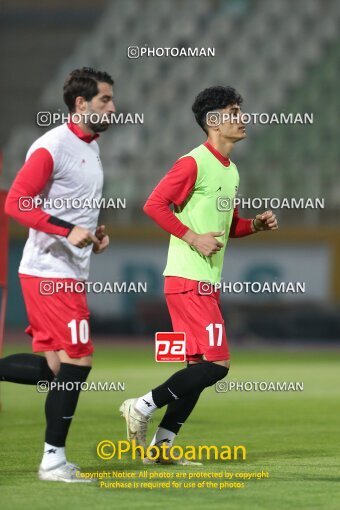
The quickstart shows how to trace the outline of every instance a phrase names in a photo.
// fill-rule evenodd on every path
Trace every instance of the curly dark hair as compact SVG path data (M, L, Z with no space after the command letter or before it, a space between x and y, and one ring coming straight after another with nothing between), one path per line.
M73 113L75 108L75 103L76 97L80 96L84 97L89 102L94 96L98 94L98 82L104 82L113 85L114 81L108 73L96 70L89 67L84 67L82 68L73 70L68 76L65 81L63 89L63 95L64 101L71 113Z
M243 101L242 97L234 88L227 86L215 86L204 89L197 95L192 106L192 110L195 116L197 122L202 129L207 133L206 116L208 112L224 108L234 104L241 105Z

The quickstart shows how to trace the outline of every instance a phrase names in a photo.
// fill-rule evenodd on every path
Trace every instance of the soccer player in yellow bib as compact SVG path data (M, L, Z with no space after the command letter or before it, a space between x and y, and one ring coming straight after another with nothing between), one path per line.
M197 122L207 136L206 141L178 160L156 187L145 204L144 211L163 229L171 234L167 262L164 272L165 280L164 291L174 331L186 332L186 353L187 367L175 373L166 381L141 397L127 400L122 404L120 411L126 420L128 438L145 447L148 422L156 409L168 406L165 414L152 440L151 445L160 445L164 443L171 447L176 436L195 406L202 391L228 375L230 359L224 322L220 308L218 284L220 283L226 245L229 237L243 237L261 231L278 229L277 220L272 211L266 211L250 219L240 218L237 209L233 205L239 185L239 174L236 166L229 158L235 143L247 137L241 111L242 97L231 87L216 86L205 89L196 98L192 108ZM176 463L193 464L183 458ZM153 462L145 458L143 462Z

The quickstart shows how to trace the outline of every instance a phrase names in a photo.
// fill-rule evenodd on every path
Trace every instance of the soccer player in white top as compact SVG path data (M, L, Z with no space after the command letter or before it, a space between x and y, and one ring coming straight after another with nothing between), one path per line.
M65 102L70 112L70 121L52 129L36 140L28 151L25 163L17 175L9 191L5 206L6 213L23 225L29 227L29 236L25 246L19 269L19 273L29 324L26 332L32 336L33 354L14 354L0 360L0 380L35 385L40 381L57 382L47 395L45 408L46 426L44 451L38 474L40 480L72 482L84 481L76 476L77 467L67 461L65 451L66 438L78 401L81 383L85 382L91 369L93 348L89 331L89 314L85 292L79 292L73 286L76 281L84 281L88 278L91 253L99 254L110 244L104 225L97 226L99 209L87 206L102 196L103 174L96 137L110 126L110 117L115 111L112 88L113 80L107 73L88 68L73 70L65 81L63 92ZM87 207L79 208L79 201L86 201ZM71 206L74 199L78 201L76 206ZM39 195L41 200L39 206L36 199Z

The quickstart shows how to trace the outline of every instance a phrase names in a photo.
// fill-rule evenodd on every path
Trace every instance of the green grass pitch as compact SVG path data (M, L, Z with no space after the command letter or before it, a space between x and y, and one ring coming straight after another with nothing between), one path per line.
M3 383L1 387L2 412L0 416L1 451L0 478L0 506L2 510L32 509L37 510L68 508L73 510L130 509L161 509L184 508L188 510L237 509L265 510L304 509L333 510L340 508L339 410L339 373L338 352L314 351L235 351L232 367L228 377L239 381L304 381L304 392L232 392L217 394L212 387L205 391L191 417L180 433L177 443L184 446L190 444L245 445L247 449L247 461L206 461L203 467L157 466L146 467L131 459L104 461L96 457L96 444L105 438L114 441L125 438L125 423L119 415L118 408L123 399L140 395L159 383L174 371L180 368L180 364L156 364L153 360L153 347L113 347L98 346L90 379L96 381L121 381L125 383L125 392L87 392L82 394L68 440L68 459L80 465L84 471L137 471L144 470L173 473L199 471L255 472L269 471L269 479L247 481L243 489L109 489L100 489L97 484L67 484L37 481L37 468L42 454L44 423L44 395L37 393L35 387ZM150 427L150 438L162 413L158 411ZM5 354L24 350L17 347L5 349Z

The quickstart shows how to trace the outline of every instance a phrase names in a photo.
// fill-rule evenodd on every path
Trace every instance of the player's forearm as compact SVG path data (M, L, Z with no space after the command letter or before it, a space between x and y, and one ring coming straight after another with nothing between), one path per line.
M258 231L254 227L252 219L241 218L237 207L234 208L232 221L229 232L229 237L231 238L244 237L252 234Z
M182 238L182 240L183 240L189 244L189 245L193 246L197 238L197 234L193 231L190 229L189 228Z
M66 237L75 225L48 214L43 211L38 207L34 207L30 210L24 209L19 205L23 203L23 197L27 200L33 197L27 197L27 195L17 194L14 189L11 189L8 194L5 204L5 213L19 223L28 228L32 228L46 233L58 235Z
M233 220L230 230L229 235L230 238L235 238L248 236L258 231L253 226L253 219L237 218L237 220Z
M170 208L171 204L179 205L186 201L192 191L197 177L197 165L195 160L190 156L185 156L176 162L170 170L158 184L149 197L143 209L146 214L164 230L173 235L179 238L183 238L188 229L174 214Z
M168 204L161 203L153 200L149 198L143 208L143 211L159 226L164 230L169 233L179 238L183 238L183 237L188 230L188 227L183 224L174 214L170 209Z

